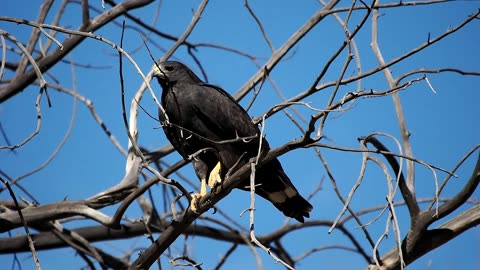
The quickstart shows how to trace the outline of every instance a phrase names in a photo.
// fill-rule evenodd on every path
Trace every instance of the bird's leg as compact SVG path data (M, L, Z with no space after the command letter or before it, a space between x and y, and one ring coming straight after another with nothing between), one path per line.
M212 189L218 184L221 184L222 180L221 175L221 164L219 161L210 173L208 182L208 186Z
M222 167L220 162L217 163L214 168L210 171L208 181L208 183L206 177L208 174L208 168L205 163L198 159L193 159L192 161L196 172L198 176L201 180L201 185L200 192L192 194L192 199L190 204L190 208L193 212L198 213L199 202L201 198L207 194L207 184L212 189L218 184L222 181L221 175L221 171Z
M201 179L201 184L200 193L196 193L192 194L192 199L190 205L191 210L196 213L198 213L197 208L198 210L198 203L202 197L206 195L207 194L206 187L206 179L204 178Z
M203 178L201 180L201 184L200 195L199 193L200 197L206 196L205 195L207 194L206 187L206 180L207 179Z

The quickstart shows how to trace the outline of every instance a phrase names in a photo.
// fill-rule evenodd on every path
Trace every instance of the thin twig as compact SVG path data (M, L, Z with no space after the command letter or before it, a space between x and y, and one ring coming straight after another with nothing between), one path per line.
M270 49L273 55L274 52L275 54L275 48L269 38L261 22L254 12L251 8L249 4L248 0L244 0L244 4L250 14L254 19L260 29L261 32Z
M37 270L41 270L41 266L36 252L34 242L32 239L28 225L24 218L21 207L19 205L14 192L10 186L10 184L0 176L0 179L4 184L7 188L11 197L14 202L15 206L16 206L18 215L20 218L27 236L29 247L32 254L35 265Z
M50 164L50 163L57 155L63 147L67 141L73 129L76 118L77 108L77 100L74 94L73 96L72 115L68 128L63 138L52 153L41 165L34 169L17 177L12 183L16 183L22 179L30 176L40 171ZM77 85L74 67L75 66L71 65L72 71L71 69L72 75L73 93L77 93Z

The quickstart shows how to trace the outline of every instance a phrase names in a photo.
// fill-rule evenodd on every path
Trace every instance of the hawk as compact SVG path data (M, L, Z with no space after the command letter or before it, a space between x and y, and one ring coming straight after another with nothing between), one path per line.
M195 171L201 182L200 193L194 194L191 209L195 211L196 203L200 197L205 195L207 185L212 189L237 169L248 163L251 158L257 156L261 144L261 153L266 154L270 149L266 140L260 136L260 130L251 120L248 114L234 99L231 95L221 88L204 82L182 63L174 61L165 61L158 64L153 74L157 79L163 90L161 98L161 103L168 118L160 111L160 119L167 138L182 157L186 160L191 160ZM304 223L304 217L308 217L313 206L300 195L284 171L278 159L275 158L257 169L255 175L256 193L269 201L286 216L294 218L300 222ZM237 188L249 191L250 179L246 177Z

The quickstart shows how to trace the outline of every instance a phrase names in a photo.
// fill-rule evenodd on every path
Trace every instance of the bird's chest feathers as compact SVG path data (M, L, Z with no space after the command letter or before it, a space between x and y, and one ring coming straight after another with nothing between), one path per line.
M190 89L184 86L182 87L172 87L168 92L164 98L164 103L165 109L170 119L177 122L177 124L181 124L187 122L193 116L198 109L198 102L202 102L195 98L196 96L194 87Z
M166 126L169 131L175 133L181 144L187 144L193 138L192 134L197 132L195 125L195 119L198 113L199 108L198 106L200 101L195 99L198 95L194 92L198 90L191 86L182 85L170 88L163 98L163 106L169 118L170 124Z

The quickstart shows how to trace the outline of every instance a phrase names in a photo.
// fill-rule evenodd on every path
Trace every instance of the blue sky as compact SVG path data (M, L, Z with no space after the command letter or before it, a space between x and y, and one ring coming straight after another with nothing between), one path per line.
M463 155L479 143L478 107L480 78L452 73L427 75L436 93L423 80L400 93L415 158L451 170ZM114 185L124 176L125 158L113 147L84 104L78 102L74 128L67 142L49 166L20 182L43 204L69 199L84 199ZM455 26L478 9L478 3L465 1L433 5L380 10L379 42L386 62L424 43L430 33L432 38ZM77 91L94 102L96 111L123 146L128 147L121 112L117 53L109 46L94 40L87 40L70 54L76 62L109 68L95 69L75 68ZM333 53L344 40L344 32L331 16L323 21L296 46L270 75L288 99L308 88ZM259 63L264 63L271 53L255 23L241 1L211 1L197 26L188 40L193 43L213 43L241 50L258 57ZM52 108L47 108L46 99L42 100L42 127L39 135L15 153L0 150L0 169L15 178L41 165L52 153L64 136L71 120L73 101L71 97L51 89ZM401 139L391 97L358 99L350 110L342 113L333 112L326 123L324 143L359 148L357 138L376 132L388 133ZM394 77L412 69L453 67L479 72L479 20L391 69ZM280 157L285 170L302 194L306 197L324 177L323 189L311 200L313 206L312 219L334 220L342 206L326 176L326 172L312 149L300 149ZM321 7L317 1L292 2L288 1L252 1L250 5L261 20L274 46L278 48ZM257 71L257 67L244 57L216 49L200 47L195 54L203 64L210 83L216 84L233 94ZM475 269L480 263L475 249L480 241L480 230L475 228L410 265L410 269ZM35 129L36 119L34 104L38 87L29 87L0 106L0 120L12 143L18 143ZM164 1L155 28L176 36L181 35L191 19L192 10L197 8L199 1ZM357 178L362 155L321 149L345 197ZM294 233L285 239L294 257L320 245L349 244L338 230L328 235L326 226ZM352 203L355 210L384 204L387 188L381 170L372 163ZM297 265L298 269L317 269L321 265L342 269L364 268L365 262L359 255L339 250L330 250L313 254ZM282 114L278 113L266 121L266 135L272 147L277 147L303 134ZM213 268L229 245L196 237L191 240L191 255L207 269ZM38 252L43 269L81 268L84 262L70 249ZM285 219L269 202L258 199L256 215L256 232L261 235L281 226ZM140 145L153 150L168 143L157 123L142 112L139 117ZM218 205L244 227L248 225L248 216L238 216L249 204L249 193L234 191ZM363 72L378 65L370 47L371 23L370 18L356 37ZM271 106L283 101L267 83L249 112L253 116L259 116ZM434 182L430 171L417 164L416 169L417 198L433 197ZM145 238L99 243L99 247L118 255L133 248L149 246ZM472 157L457 172L458 178L451 180L442 197L452 196L469 178L475 162ZM2 7L2 15L35 21L38 12L37 8L27 9L8 0ZM227 264L227 269L243 269L255 266L255 260L248 249L241 247ZM130 64L125 64L124 74L127 106L142 80ZM71 67L67 64L60 64L50 70L63 86L71 89L73 83ZM29 26L0 22L0 27L25 42L31 31ZM385 90L389 86L381 73L362 81L362 90ZM61 25L76 28L81 19L77 5L71 4ZM145 73L153 63L144 47L131 54ZM135 31L127 30L125 34L125 49L130 52L141 46L141 37ZM115 26L106 26L95 33L119 44L121 29ZM342 53L325 76L324 82L337 80L346 55ZM306 99L314 107L323 109L331 93L331 88ZM200 75L200 70L184 48L180 48L172 58L184 62ZM155 5L132 12L146 22L153 21ZM155 56L160 57L173 43L154 37L161 48L149 45ZM376 241L384 229L386 216L369 227ZM284 269L266 254L259 250L265 269ZM23 269L35 269L29 253L20 253ZM141 104L147 111L156 115L156 108L147 93ZM409 229L404 209L399 209L402 236ZM381 255L392 248L394 237L392 232L380 249ZM356 89L356 83L340 87L338 98ZM351 222L346 225L368 247L355 223ZM126 214L131 218L142 216L137 206L131 206ZM351 17L350 31L360 21L363 11ZM11 265L12 255L0 255L0 265ZM298 110L306 120L314 112L298 105ZM196 181L190 165L180 171ZM156 187L151 189L161 205L160 188ZM180 254L183 246L178 242L171 254ZM245 107L252 98L251 93L240 102ZM175 154L165 160L172 163L180 158ZM353 63L347 71L347 76L356 72ZM159 97L162 89L154 82L154 89ZM373 214L361 218L365 223L374 218ZM6 192L1 192L0 200L10 199ZM100 1L90 1L91 5L100 8ZM22 1L36 7L38 1ZM115 207L103 210L110 215ZM395 147L391 141L384 140L389 147ZM478 189L472 198L479 199ZM348 0L338 6L349 6ZM17 189L17 196L26 197ZM440 181L446 174L438 173ZM162 257L165 268L168 260ZM52 22L53 14L46 22Z

